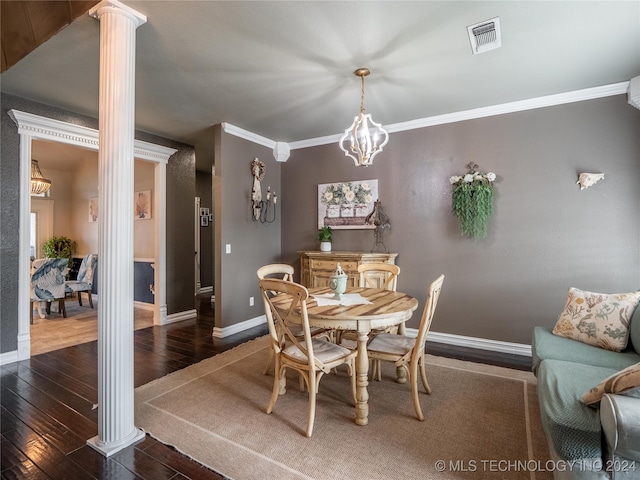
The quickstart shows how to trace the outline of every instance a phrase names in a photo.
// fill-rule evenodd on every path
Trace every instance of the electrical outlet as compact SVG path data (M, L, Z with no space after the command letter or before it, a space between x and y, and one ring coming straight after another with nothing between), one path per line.
M231 244L226 244L226 254L230 254L231 252Z
M252 295L249 299L249 306L254 306L254 298Z

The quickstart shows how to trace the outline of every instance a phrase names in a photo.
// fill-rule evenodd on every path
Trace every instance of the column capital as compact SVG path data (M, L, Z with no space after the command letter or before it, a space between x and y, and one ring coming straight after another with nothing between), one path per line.
M144 15L117 0L103 0L89 10L89 15L99 20L102 15L106 13L117 13L125 15L133 21L136 28L147 22L147 17Z

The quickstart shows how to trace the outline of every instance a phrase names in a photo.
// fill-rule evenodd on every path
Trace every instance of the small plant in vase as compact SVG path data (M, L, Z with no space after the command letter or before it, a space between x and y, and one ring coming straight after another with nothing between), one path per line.
M492 171L487 174L477 171L478 165L471 162L468 166L470 172L463 176L450 176L450 182L453 186L452 197L452 211L460 221L461 235L471 237L478 239L486 237L488 228L488 221L492 213L493 205L493 183L497 177Z
M330 226L325 226L320 229L318 236L320 243L320 250L324 252L330 252L332 248L332 230Z

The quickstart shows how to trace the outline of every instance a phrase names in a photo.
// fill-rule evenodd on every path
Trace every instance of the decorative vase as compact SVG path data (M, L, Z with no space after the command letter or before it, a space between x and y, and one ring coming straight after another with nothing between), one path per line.
M346 218L350 218L354 216L354 209L353 205L350 204L340 205L340 217Z
M320 243L320 250L323 252L331 252L332 247L332 243L327 241L324 241Z
M341 300L343 295L346 290L347 280L347 276L342 269L339 263L337 263L336 270L330 278L329 285L330 289L334 292L334 299Z
M327 218L338 218L340 215L340 209L338 205L330 205L326 207L326 214Z
M359 204L356 204L355 209L355 216L358 217L366 217L368 214L367 208L367 204L363 203Z

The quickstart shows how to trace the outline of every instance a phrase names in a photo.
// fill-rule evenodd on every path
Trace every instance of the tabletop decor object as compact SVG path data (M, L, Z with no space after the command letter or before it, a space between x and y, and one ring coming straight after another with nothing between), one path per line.
M347 282L347 276L341 267L340 263L337 263L335 272L330 278L329 286L334 293L334 299L341 300L342 296L346 290Z
M450 182L453 186L452 197L452 211L459 220L462 235L477 239L486 237L488 228L488 221L493 211L493 196L494 190L493 183L496 179L495 173L491 172L484 174L478 170L478 165L472 162L467 165L470 172L462 176L450 176Z

